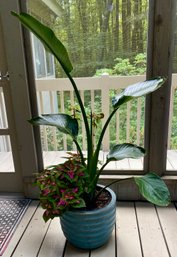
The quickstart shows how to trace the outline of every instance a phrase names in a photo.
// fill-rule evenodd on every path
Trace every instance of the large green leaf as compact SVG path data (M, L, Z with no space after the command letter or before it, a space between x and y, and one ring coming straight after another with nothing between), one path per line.
M165 80L164 78L157 78L149 80L142 82L141 82L131 85L126 88L119 94L112 99L112 103L114 108L116 109L121 105L126 102L130 101L131 99L140 97L145 95L151 93L156 90L164 84Z
M58 128L58 130L66 134L70 134L71 136L75 138L78 134L78 124L77 119L73 118L70 116L66 114L47 114L45 115L44 115L32 118L29 122L34 125L43 125L54 126Z
M162 179L157 175L153 173L149 173L144 176L140 177L134 177L134 179L139 188L140 193L144 196L143 197L154 204L161 206L167 206L170 202L170 194L168 189L166 185Z
M124 143L122 144L118 144L113 147L110 151L107 156L107 160L108 162L114 160L121 160L125 158L135 158L133 159L139 158L145 155L145 149L136 145L128 143Z
M55 35L54 33L51 29L44 25L40 22L30 15L26 13L22 13L18 14L14 12L11 13L18 18L24 26L25 26L39 38L44 44L47 48L57 59L60 63L63 68L67 73L71 72L73 68L69 58L68 55L66 48L64 46L60 41Z

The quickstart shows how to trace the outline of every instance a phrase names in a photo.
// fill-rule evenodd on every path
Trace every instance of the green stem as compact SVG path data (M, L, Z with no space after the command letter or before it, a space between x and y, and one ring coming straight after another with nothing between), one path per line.
M107 162L103 165L102 166L100 169L98 174L100 175L102 171L106 166L109 162Z
M85 163L83 154L79 144L78 143L74 138L73 141L76 145L76 146L81 158L81 161L84 167L86 164Z
M126 181L127 180L133 179L135 177L131 177L123 179L115 180L104 187L99 191L95 197L96 200L100 194L108 187L115 183L122 182Z
M90 129L91 141L92 153L94 149L93 142L93 128L92 124L93 120L92 114L92 110L91 108L90 117Z
M103 170L108 163L107 161L101 168L96 175L92 181L91 180L90 187L91 187L95 188L96 186L100 175Z
M100 137L98 142L97 147L95 151L93 161L93 165L92 167L93 171L96 170L98 161L98 157L101 146L102 141L106 130L113 116L117 110L119 108L114 109L113 111L108 118L101 132ZM93 173L93 177L94 179L94 175Z
M88 167L90 167L90 162L92 155L92 140L91 138L89 126L86 113L84 107L81 97L75 82L71 75L68 73L66 73L73 87L79 104L83 118L85 126L86 133L87 137L87 143L88 159Z

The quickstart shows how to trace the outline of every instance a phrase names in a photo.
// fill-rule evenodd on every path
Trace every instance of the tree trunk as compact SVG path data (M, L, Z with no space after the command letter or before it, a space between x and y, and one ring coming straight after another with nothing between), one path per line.
M143 53L144 52L144 48L143 44L144 40L143 35L143 25L141 17L142 13L142 0L136 0L134 3L134 28L132 32L132 52L136 53L135 54L139 53Z
M113 31L114 35L114 53L117 54L119 47L119 0L116 0L115 15L115 26Z
M104 9L102 15L102 20L100 30L100 51L99 62L102 63L106 57L107 47L107 34L109 26L110 13L112 12L113 4L113 0L108 0L104 2L106 3L105 4Z

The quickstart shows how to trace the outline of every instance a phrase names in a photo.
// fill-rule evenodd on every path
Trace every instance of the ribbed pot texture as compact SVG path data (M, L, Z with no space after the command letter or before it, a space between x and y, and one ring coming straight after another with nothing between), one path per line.
M99 247L103 245L107 242L110 237L114 227L116 216L116 196L114 192L109 188L105 189L110 193L112 198L109 204L104 207L100 209L96 209L91 211L84 211L78 210L68 211L63 214L60 218L60 222L62 227L63 232L67 240L73 245L79 248L86 249L94 249Z

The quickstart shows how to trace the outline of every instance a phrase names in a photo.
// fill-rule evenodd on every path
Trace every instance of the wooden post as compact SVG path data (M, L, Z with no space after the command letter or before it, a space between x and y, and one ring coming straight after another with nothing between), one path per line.
M171 85L172 69L173 45L174 42L173 37L173 27L175 15L176 7L176 0L170 0L168 1L164 0L149 0L149 21L148 44L147 76L148 79L158 76L162 76L168 79L163 87L147 97L146 102L145 137L145 147L148 153L145 159L145 170L157 172L159 175L163 175L166 169L167 141L168 135L169 110Z

